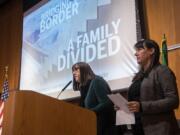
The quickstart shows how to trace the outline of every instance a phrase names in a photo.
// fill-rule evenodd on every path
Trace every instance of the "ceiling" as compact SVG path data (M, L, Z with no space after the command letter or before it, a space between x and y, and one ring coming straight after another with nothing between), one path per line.
M36 4L42 0L23 0L23 11L25 12L26 11Z
M25 12L26 11L36 4L42 0L23 0L23 11ZM7 2L11 0L0 0L0 6L2 6L2 5L7 3Z

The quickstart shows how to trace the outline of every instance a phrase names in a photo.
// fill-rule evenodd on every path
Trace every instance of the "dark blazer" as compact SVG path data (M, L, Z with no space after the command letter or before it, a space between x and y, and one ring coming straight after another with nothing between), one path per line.
M115 120L115 111L114 111L112 102L108 99L107 94L110 94L111 92L110 88L107 83L104 79L98 76L96 76L91 82L88 89L87 94L84 100L84 107L91 110L95 112L97 116L97 125L98 135L113 135L113 127Z
M174 109L178 107L179 103L179 99L177 90L176 79L172 71L166 66L159 65L152 69L152 70L147 77L145 77L143 81L142 81L140 93L140 98L142 109L142 122L145 134L146 135L178 135L178 127L174 112Z

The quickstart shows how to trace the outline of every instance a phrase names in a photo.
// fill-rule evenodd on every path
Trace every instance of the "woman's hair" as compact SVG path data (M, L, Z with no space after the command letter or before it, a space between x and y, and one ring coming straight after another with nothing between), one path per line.
M80 87L85 86L88 82L89 81L95 78L95 75L93 71L89 65L88 63L83 62L79 62L75 63L72 67L72 71L77 70L78 67L80 71L80 82L76 82L74 78L73 76L73 89L75 90L79 90Z
M159 64L160 52L159 46L158 45L155 41L148 39L144 39L139 41L133 46L136 48L144 48L146 47L148 49L152 49L152 48L154 49L154 53L152 55L151 63L147 70L146 71L145 73L141 68L140 70L135 76L133 80L133 81L141 79L145 76L149 75L148 74L152 69L154 67Z

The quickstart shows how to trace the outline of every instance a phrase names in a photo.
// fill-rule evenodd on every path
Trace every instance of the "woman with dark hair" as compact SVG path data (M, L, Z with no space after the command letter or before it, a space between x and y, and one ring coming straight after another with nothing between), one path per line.
M80 106L91 110L95 112L97 116L97 135L113 135L114 130L115 112L114 110L113 112L113 106L112 102L108 99L107 94L110 94L111 92L109 85L107 83L102 77L95 75L88 63L82 62L78 62L72 66L73 82L73 89L76 90L80 90L80 96L81 94L80 102Z
M178 127L174 112L174 109L178 107L179 103L179 96L178 98L176 79L174 73L166 66L161 65L159 62L160 52L158 44L152 40L145 39L140 41L135 44L135 48L136 52L135 55L137 59L137 63L140 65L140 69L133 79L130 87L128 93L128 107L131 112L134 112L135 116L136 124L132 126L132 130L134 135L178 135Z

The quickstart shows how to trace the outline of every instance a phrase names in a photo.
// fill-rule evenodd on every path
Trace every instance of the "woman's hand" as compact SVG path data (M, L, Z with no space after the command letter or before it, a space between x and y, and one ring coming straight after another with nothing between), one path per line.
M129 101L131 102L127 102L129 103L127 104L130 112L139 112L140 110L140 103L136 101Z

